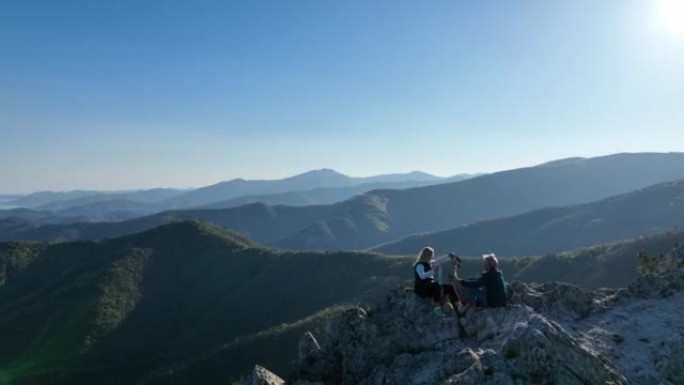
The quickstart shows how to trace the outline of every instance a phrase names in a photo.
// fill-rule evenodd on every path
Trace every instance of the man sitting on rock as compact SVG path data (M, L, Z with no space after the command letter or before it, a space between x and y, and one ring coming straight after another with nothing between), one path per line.
M484 271L478 278L466 280L456 277L454 280L454 288L464 294L461 298L465 297L468 303L475 306L492 307L502 307L506 306L506 295L505 284L503 274L498 268L498 260L494 253L483 255Z

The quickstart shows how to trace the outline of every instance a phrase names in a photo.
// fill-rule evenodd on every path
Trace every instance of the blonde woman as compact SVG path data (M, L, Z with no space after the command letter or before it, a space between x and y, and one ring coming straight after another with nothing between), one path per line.
M421 251L414 265L414 291L419 297L433 298L436 312L440 310L443 292L442 286L435 280L435 275L438 270L440 262L450 256L444 256L434 259L435 251L430 247L424 247Z

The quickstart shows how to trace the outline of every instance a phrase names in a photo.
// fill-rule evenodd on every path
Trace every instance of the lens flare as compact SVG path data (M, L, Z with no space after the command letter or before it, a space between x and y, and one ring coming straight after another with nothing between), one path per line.
M659 0L659 9L660 19L665 29L677 35L684 37L684 0Z

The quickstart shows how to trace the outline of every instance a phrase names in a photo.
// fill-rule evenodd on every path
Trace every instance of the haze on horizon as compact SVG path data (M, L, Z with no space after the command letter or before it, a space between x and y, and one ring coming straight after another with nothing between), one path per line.
M181 1L58 2L39 0L0 4L0 107L0 193L25 193L40 190L96 189L101 190L202 186L234 178L275 179L325 167L356 177L419 170L441 176L517 168L566 157L603 155L621 152L684 151L684 7L674 0L534 1L471 3L460 1L437 1L426 4L407 0L391 1Z

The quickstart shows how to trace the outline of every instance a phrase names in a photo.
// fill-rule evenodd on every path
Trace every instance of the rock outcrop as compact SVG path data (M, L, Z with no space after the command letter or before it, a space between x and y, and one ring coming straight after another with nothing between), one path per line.
M582 346L560 325L546 318L527 305L515 304L499 309L469 309L461 319L435 314L429 301L425 301L404 290L397 290L390 295L386 302L370 310L356 309L349 310L331 322L326 331L326 342L321 349L295 363L289 376L291 384L303 381L325 384L524 384L534 383L563 384L626 384L627 380L606 359ZM459 322L465 335L459 337Z
M609 384L684 385L684 271L682 267L682 248L671 252L673 264L659 274L641 277L626 289L590 291L559 283L539 284L512 283L509 287L510 304L504 309L470 309L460 317L433 312L431 301L418 298L410 290L398 289L391 292L384 302L370 308L351 308L330 321L324 332L316 336L306 332L299 344L299 359L292 363L286 383L295 385L461 384L518 385L527 384L553 384L572 385ZM656 329L648 328L650 324L658 325Z
M242 383L244 385L284 385L285 381L281 378L275 374L268 370L258 365L254 369L251 375L246 378Z
M306 332L299 342L298 349L300 359L303 359L309 356L317 353L321 348L318 342L311 332Z

